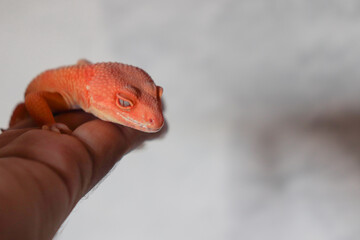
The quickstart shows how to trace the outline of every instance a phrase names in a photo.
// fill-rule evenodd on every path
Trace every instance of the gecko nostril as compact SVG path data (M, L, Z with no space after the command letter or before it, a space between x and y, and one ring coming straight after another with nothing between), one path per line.
M151 118L149 120L150 125L151 124L155 121Z

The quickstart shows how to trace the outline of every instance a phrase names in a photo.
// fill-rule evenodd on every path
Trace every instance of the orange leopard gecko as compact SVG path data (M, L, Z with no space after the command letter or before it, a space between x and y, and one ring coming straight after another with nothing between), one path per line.
M93 64L86 60L79 60L76 65L62 67L45 71L36 77L28 86L25 92L25 102L18 104L14 111L10 121L10 127L30 115L43 129L48 129L57 132L71 132L67 126L61 123L56 123L52 113L64 111L71 109L81 109L92 114L101 119L133 128L145 132L156 132L160 130L164 123L164 118L162 112L161 98L163 91L162 87L156 85L148 74L140 68L125 64L112 62L106 63L99 63Z

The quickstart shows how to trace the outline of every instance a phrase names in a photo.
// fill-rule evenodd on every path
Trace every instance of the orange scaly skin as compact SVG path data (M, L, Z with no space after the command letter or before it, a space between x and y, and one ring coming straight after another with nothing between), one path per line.
M162 88L156 85L148 74L140 68L120 63L102 63L92 64L85 60L79 60L76 65L63 67L46 71L37 76L28 86L25 93L25 102L18 105L14 111L10 121L10 127L29 115L41 126L45 129L49 129L58 132L63 131L65 132L70 131L65 125L55 122L52 112L59 112L71 109L76 109L80 108L90 113L103 120L112 122L133 128L145 132L157 132L162 128L164 121L161 102Z

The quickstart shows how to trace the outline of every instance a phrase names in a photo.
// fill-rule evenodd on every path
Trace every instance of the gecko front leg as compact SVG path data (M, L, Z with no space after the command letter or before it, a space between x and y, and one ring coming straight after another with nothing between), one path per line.
M63 123L56 123L55 118L54 120L53 112L56 112L68 110L69 108L62 96L58 93L46 92L34 92L26 94L25 99L25 106L28 113L33 119L36 122L43 128L41 129L53 131L58 133L62 133L71 134L72 131Z

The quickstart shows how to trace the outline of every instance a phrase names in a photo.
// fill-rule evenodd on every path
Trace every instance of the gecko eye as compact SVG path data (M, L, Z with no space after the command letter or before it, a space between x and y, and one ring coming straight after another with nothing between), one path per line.
M133 103L129 100L125 98L118 94L117 95L117 101L116 99L117 106L118 106L123 109L130 109L133 105Z

